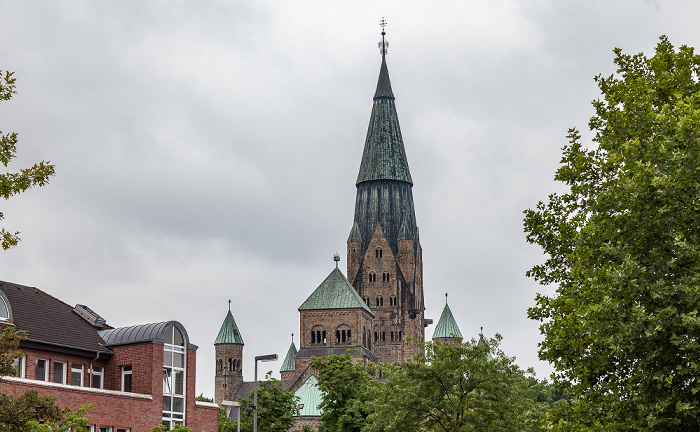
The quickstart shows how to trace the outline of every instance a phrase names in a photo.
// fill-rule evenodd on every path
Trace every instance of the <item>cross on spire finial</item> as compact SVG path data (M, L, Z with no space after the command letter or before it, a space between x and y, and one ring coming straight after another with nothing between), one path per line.
M448 293L445 293L446 301L446 305L447 303L447 301Z
M231 309L231 301L229 298L228 302L229 308L229 312Z
M336 268L338 268L338 264L340 260L340 255L336 252L334 255L334 259L336 266Z
M381 36L382 34L382 41L377 45L379 46L381 55L384 56L387 54L387 51L389 44L385 39L384 37L386 33L385 33L384 29L387 24L387 21L386 21L383 16L380 21L380 25L382 28Z
M293 342L294 333L291 334L292 340L292 344Z

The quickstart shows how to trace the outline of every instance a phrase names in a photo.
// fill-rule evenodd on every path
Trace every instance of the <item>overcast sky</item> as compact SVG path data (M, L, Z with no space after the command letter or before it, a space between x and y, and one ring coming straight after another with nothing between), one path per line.
M244 378L252 381L254 355L287 352L292 332L299 347L299 307L334 267L333 253L340 252L345 270L346 241L354 218L355 184L379 69L380 18L387 18L388 65L414 186L415 211L423 245L426 317L438 320L448 291L450 306L464 336L503 334L503 350L525 368L533 365L541 379L549 376L552 367L538 360L539 324L526 318L537 292L554 292L525 277L526 270L544 259L540 249L526 243L522 228L523 211L562 187L553 181L568 127L577 127L585 133L598 90L592 77L614 73L612 48L651 54L662 33L675 45L699 46L699 1L559 1L195 1L55 1L5 0L0 3L0 69L16 72L18 95L0 105L0 131L19 133L18 156L8 169L13 171L47 159L57 166L50 185L2 202L5 229L22 232L22 243L12 251L0 252L0 279L39 288L70 304L87 304L115 327L174 319L184 324L197 350L197 393L214 396L214 341L227 310L228 298L245 342ZM282 360L262 367L278 371Z

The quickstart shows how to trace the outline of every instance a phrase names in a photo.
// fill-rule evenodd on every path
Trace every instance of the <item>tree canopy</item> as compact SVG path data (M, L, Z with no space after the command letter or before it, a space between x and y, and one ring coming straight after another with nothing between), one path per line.
M324 431L400 432L425 431L437 432L484 431L540 431L541 421L548 409L558 398L546 384L530 377L499 349L500 335L488 342L480 344L474 340L454 344L438 341L423 343L425 354L416 356L413 362L396 365L364 365L353 363L350 355L320 357L313 360L312 366L319 371L319 387L323 393L321 424Z
M294 423L294 416L298 414L297 406L298 400L294 393L282 387L282 382L271 377L271 372L267 372L265 380L258 382L257 400L258 404L257 427L259 432L287 432ZM252 389L248 394L249 399L241 400L241 431L248 432L253 430L253 420L254 412L253 407L254 393ZM220 430L234 430L234 423L220 419Z
M573 403L551 420L558 430L697 430L700 411L698 399L700 368L700 317L700 135L700 59L689 46L675 49L666 37L661 38L652 57L626 54L615 48L616 74L595 78L602 95L594 102L595 114L589 121L593 144L586 149L577 130L571 129L555 179L569 187L566 193L550 195L548 201L526 211L524 226L528 242L540 245L547 256L545 262L530 269L528 275L545 285L557 284L556 295L538 295L536 306L529 310L530 318L542 321L541 330L545 336L540 349L540 357L554 364L556 381L573 397Z
M54 166L48 162L41 161L28 168L24 168L17 172L0 173L0 196L6 200L13 196L23 192L34 186L43 186L48 183L49 177L54 175ZM4 133L0 130L0 162L5 168L16 155L18 138L16 132ZM0 70L0 101L7 101L16 93L15 86L16 79L13 72L4 71ZM4 249L8 249L16 245L20 241L19 232L6 231L4 228L0 228L0 246ZM0 211L0 220L4 219L4 214Z

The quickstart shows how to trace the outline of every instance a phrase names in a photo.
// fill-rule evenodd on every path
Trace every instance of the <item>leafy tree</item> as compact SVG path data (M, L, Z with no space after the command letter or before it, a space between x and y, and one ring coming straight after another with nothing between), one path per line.
M297 410L298 399L292 392L282 387L282 382L271 377L272 372L268 372L264 381L258 381L257 403L258 401L257 427L259 432L286 432L291 428L294 423L294 416L298 415L298 408ZM245 399L241 401L241 431L248 432L253 430L254 409L253 411L254 390L249 391L249 399Z
M27 333L26 331L18 330L14 326L6 325L0 333L0 377L5 376L14 376L16 373L13 363L22 353L19 347L21 340L25 338ZM7 323L11 324L13 320L8 320Z
M226 410L222 408L219 411L218 432L233 432L237 431L237 423L233 420L228 417Z
M92 403L75 411L66 408L63 413L60 420L40 422L36 419L32 419L27 422L25 429L21 430L28 432L89 432L89 421L85 416L88 410L92 408Z
M202 394L204 393L199 393L201 394L195 397L195 401L199 401L204 402L214 403L214 401L212 398L206 397Z
M373 402L373 410L363 431L370 432L381 431L394 432L432 431L455 432L481 430L486 431L529 431L540 430L540 418L548 405L538 404L536 400L539 383L528 378L529 373L523 371L498 348L501 339L499 335L485 344L480 344L475 340L453 344L440 341L432 341L424 344L425 354L416 356L414 362L405 363L396 368Z
M578 130L571 129L555 179L569 187L567 193L550 195L548 202L526 212L524 224L528 242L540 245L548 257L543 264L534 266L527 274L544 285L557 284L556 296L538 295L536 306L529 310L530 318L544 322L540 327L545 337L540 349L540 358L550 361L556 369L555 379L572 397L572 405L565 404L551 422L557 430L699 430L700 351L700 159L700 59L689 46L675 49L666 37L661 37L653 57L626 54L615 48L616 75L595 77L603 97L593 102L595 113L588 125L595 134L591 148L583 148Z
M34 186L43 186L48 183L48 178L54 174L54 166L47 162L42 161L29 168L22 169L18 172L0 173L0 196L6 200L15 195L25 191ZM4 134L0 130L0 162L5 168L15 156L17 140L17 134L13 132ZM0 101L7 101L16 93L14 73L0 70ZM16 245L20 239L19 232L11 233L0 227L0 246L4 249L8 249ZM0 221L4 214L0 211Z
M182 432L192 432L192 429L188 427L177 424L173 427L172 431ZM152 432L168 432L171 430L166 426L161 424L156 426L152 428Z
M320 406L322 413L320 420L325 430L329 432L360 432L365 425L378 383L364 366L353 362L350 354L343 354L314 358L311 363L311 367L318 370L318 386L323 394Z
M39 396L35 390L30 390L17 397L5 394L0 394L0 431L15 432L26 431L30 426L31 422L46 422L55 424L63 420L63 414L60 408L55 405L55 398L48 396Z

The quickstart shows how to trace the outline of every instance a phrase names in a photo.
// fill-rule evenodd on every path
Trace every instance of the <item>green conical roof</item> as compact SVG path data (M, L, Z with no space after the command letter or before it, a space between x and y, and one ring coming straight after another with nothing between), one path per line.
M299 405L303 405L299 412L299 417L319 417L322 412L319 406L322 401L322 393L318 386L318 381L314 375L311 375L294 394L299 398Z
M441 316L433 334L433 339L440 338L447 338L456 337L463 338L460 330L447 303L446 303Z
M413 184L409 169L394 101L394 97L391 87L384 54L383 56L377 88L375 93L373 106L360 168L356 184L374 180L397 180Z
M242 337L230 310L229 310L221 327L216 339L214 343L216 344L223 343L244 344Z
M279 372L293 371L296 369L295 362L295 357L297 350L293 341L292 342Z
M361 243L362 241L360 230L358 223L355 221L353 224L347 243L356 242L357 242Z
M477 346L484 346L484 345L488 347L488 344L484 338L483 333L480 333L479 338L479 342L478 340ZM487 354L487 358L489 361L493 359L489 349L488 353Z
M374 316L374 314L361 298L354 288L340 270L336 267L329 275L299 308L299 311L305 310L328 309L343 309L362 308Z

